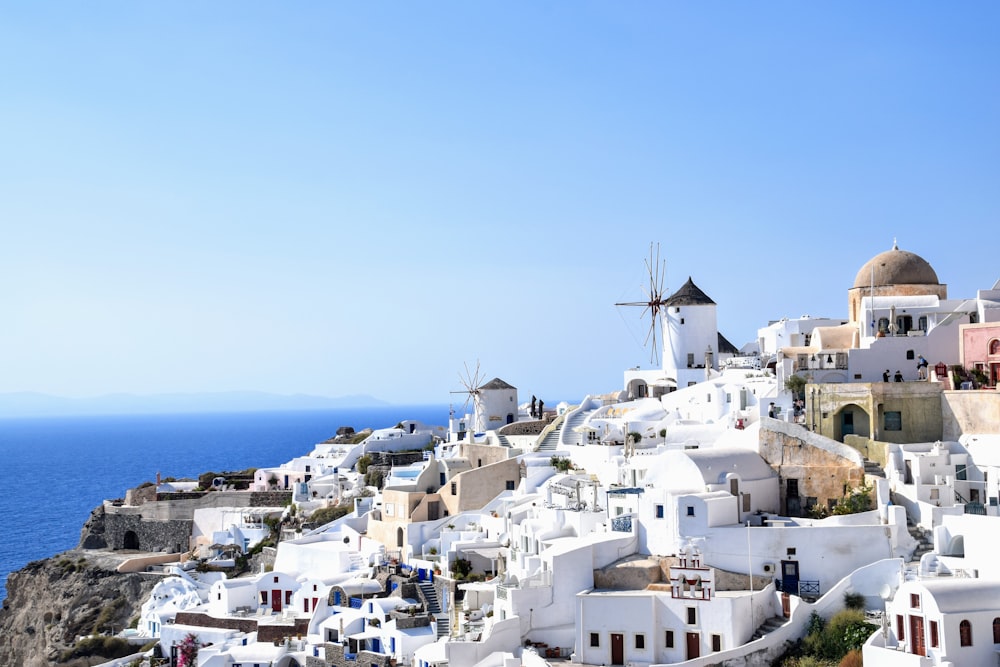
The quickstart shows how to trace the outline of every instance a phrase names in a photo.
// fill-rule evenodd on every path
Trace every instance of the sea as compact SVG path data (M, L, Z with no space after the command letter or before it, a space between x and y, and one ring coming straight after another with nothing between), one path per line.
M272 467L309 453L316 444L333 437L340 426L352 426L357 432L365 428L387 428L409 418L433 426L448 426L448 406L422 405L303 411L10 418L0 419L0 514L6 526L4 539L0 540L0 600L5 599L7 575L34 560L46 558L77 546L82 527L92 510L106 499L124 498L126 490L157 477L194 478L204 472L236 471L252 467Z

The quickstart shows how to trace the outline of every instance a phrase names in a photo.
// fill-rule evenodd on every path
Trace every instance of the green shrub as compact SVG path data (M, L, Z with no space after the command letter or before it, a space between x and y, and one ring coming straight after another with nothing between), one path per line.
M353 504L349 503L345 503L315 510L309 517L309 521L320 525L328 523L344 516L353 510Z
M372 457L366 454L359 457L355 465L356 470L359 474L364 475L367 473L368 468L372 462Z
M844 594L844 604L847 609L863 610L865 607L865 597L863 594L855 592L849 592Z

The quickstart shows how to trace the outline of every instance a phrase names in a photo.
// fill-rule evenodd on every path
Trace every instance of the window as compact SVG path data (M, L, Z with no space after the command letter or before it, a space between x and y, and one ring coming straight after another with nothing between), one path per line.
M721 651L722 637L718 634L712 634L712 651L717 652Z
M665 648L674 648L674 634L672 630L665 630Z
M973 646L972 640L971 623L967 620L962 620L959 626L960 636L960 645L964 647Z
M697 619L696 612L696 607L687 607L687 624L695 624Z
M635 634L635 649L641 650L645 649L645 639L644 634Z
M452 482L450 486L451 495L456 495L457 493L457 484L456 482Z
M687 506L686 509L686 515L690 517L696 516L695 515L695 508L692 506Z
M1000 644L1000 617L998 617L993 619L992 625L993 631L993 644Z
M260 594L260 601L262 605L267 605L268 603L268 592L266 591L261 591Z
M906 358L907 360L911 360L915 359L914 351L911 349L906 351Z
M798 479L786 479L786 497L792 498L796 498L799 496L798 485Z
M901 412L897 411L886 411L884 417L884 429L887 431L902 431L901 416Z
M905 634L904 627L905 629L904 618L902 615L896 615L896 629L897 639L902 642L905 638Z
M515 481L511 480L507 480L505 486L506 490L515 490Z
M685 320L684 318L680 318L680 323L682 326L685 322Z
M590 647L600 647L600 642L599 633L590 633Z
M955 468L955 472L956 480L967 481L967 468L965 464L956 464Z
M655 518L664 518L664 505L658 503L655 507Z
M293 592L289 590L290 591L285 591L285 602L286 606L291 604L292 596Z
M796 548L792 547L790 547L786 549L786 553L788 557L791 557L796 555Z
M688 353L687 356L687 367L690 368L694 366L694 354L692 353Z
M939 498L939 489L937 488L931 488L930 491L930 500L938 500Z
M274 576L273 578L273 582L276 583L280 582L279 581L279 577L278 576Z
M910 607L914 609L920 609L920 598L919 594L914 593L910 595Z
M938 625L937 621L930 621L929 625L930 627L930 646L933 648L937 648L939 645L938 629Z

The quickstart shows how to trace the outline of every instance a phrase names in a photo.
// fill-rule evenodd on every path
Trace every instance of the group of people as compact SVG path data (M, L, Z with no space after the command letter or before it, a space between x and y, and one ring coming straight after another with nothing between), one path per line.
M903 377L900 370L897 370L892 378L896 382L903 382ZM883 382L889 382L890 371L887 368L883 373Z
M928 362L922 355L918 355L917 374L919 380L926 380L927 376ZM892 379L896 382L903 382L903 377L900 370L897 369ZM883 373L883 382L889 382L890 370L886 369Z

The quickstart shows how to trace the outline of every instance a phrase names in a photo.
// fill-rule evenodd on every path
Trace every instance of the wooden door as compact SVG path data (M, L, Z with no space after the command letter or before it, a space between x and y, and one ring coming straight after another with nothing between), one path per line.
M624 649L623 634L611 633L611 665L624 665Z
M686 659L691 660L700 657L700 637L698 633L688 632L686 635L686 650L687 652Z
M924 636L924 626L922 617L912 615L909 617L910 623L910 638L912 646L912 653L921 656L926 656L926 652Z
M282 609L282 591L276 589L271 591L271 607L272 611L276 612L280 612Z

